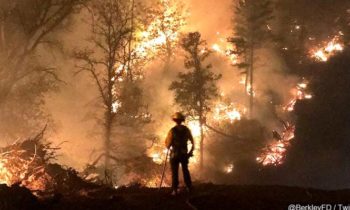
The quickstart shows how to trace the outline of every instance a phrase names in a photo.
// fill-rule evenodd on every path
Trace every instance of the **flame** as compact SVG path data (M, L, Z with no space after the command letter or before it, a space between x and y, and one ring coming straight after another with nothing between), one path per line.
M222 51L219 45L218 44L214 44L212 47L213 50L217 52L220 52L221 54Z
M283 132L281 139L274 139L266 148L260 156L256 158L257 162L258 162L265 166L270 165L279 165L283 164L284 159L286 154L285 154L287 150L290 145L291 140L294 139L295 127L295 126L289 123L287 123Z
M122 104L121 102L117 101L115 101L112 105L112 111L113 113L117 113L120 108L121 108Z
M344 45L341 41L339 36L335 36L331 41L325 43L325 45L315 49L313 49L310 51L311 57L320 62L326 62L328 61L330 57L334 56L335 54L344 50Z
M231 162L231 164L228 164L228 165L224 167L224 172L228 174L232 173L234 168L234 166Z
M161 180L161 177L159 176L153 176L152 178L148 179L144 179L141 184L143 184L143 186L150 188L158 188L160 184ZM163 180L162 187L170 187L170 183L169 185L170 180L167 180L165 176L165 179Z
M0 154L0 184L5 184L8 186L18 183L22 186L24 186L34 192L39 191L43 192L47 190L53 183L52 177L48 175L43 164L41 159L34 154L30 158L28 151L18 148L20 144L15 144L11 146L9 151Z
M233 103L227 104L229 105L222 103L217 103L214 109L212 119L217 122L220 122L225 120L229 120L230 122L231 123L241 120L243 115L246 114L246 108L240 107L237 105Z
M256 158L256 161L260 163L265 166L270 165L279 165L283 164L284 159L291 140L294 139L295 126L290 123L286 123L282 134L281 139L274 139L265 149L260 156ZM294 111L295 104L299 100L307 100L312 98L311 94L307 93L308 83L307 79L295 85L297 86L291 90L292 95L292 99L288 103L287 105L283 107L284 111L290 112Z
M155 58L163 51L167 48L174 49L179 41L180 31L186 24L185 19L179 11L181 6L174 1L170 0L159 0L159 4L161 7L161 14L153 15L153 19L147 26L141 25L135 33L131 55L131 59L128 63L120 64L115 67L116 75L123 75L116 78L112 78L113 83L117 79L118 82L123 82L130 68L132 69L137 66L144 66L146 62ZM116 114L122 105L117 99L116 99L112 106L112 112ZM133 76L135 80L143 79L142 71L135 74L135 71ZM115 86L112 91L114 98L118 98Z
M157 163L155 164L159 164L159 165L164 163L167 152L168 152L167 149L163 149L163 151L161 152L155 152L151 153L151 155L153 162Z
M306 80L305 80L304 81L298 84L297 85L296 87L291 90L292 95L292 99L288 102L288 104L283 107L283 110L290 112L294 111L294 109L295 105L298 100L307 100L312 99L313 95L307 92L308 85L308 81Z
M234 65L238 63L238 58L236 54L231 53L234 49L233 45L228 43L226 39L222 37L220 37L220 32L215 33L217 34L218 38L218 42L213 44L211 47L212 50L217 53L228 58L230 62L230 63Z
M180 30L186 25L185 14L181 14L181 5L174 1L168 0L160 0L159 4L161 7L161 14L153 17L153 21L142 31L137 32L137 37L140 41L136 43L135 50L135 54L143 59L149 59L153 58L158 55L161 50L165 48L175 48L179 40Z

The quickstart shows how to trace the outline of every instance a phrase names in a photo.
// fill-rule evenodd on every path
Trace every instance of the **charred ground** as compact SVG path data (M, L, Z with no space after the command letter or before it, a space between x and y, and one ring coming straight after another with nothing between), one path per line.
M8 187L3 184L0 188L1 199L0 204L0 209L13 210L21 209L22 210L43 209L47 210L66 209L83 210L136 209L287 209L289 204L309 204L338 203L346 204L349 200L350 190L326 191L304 188L273 186L236 186L205 184L197 184L194 192L190 195L184 193L176 198L169 195L169 189L163 189L160 191L157 189L143 188L139 186L133 186L116 190L96 186L94 189L84 190L80 191L75 194L65 195L57 194L53 197L44 199L38 199L30 193L27 189L16 186Z

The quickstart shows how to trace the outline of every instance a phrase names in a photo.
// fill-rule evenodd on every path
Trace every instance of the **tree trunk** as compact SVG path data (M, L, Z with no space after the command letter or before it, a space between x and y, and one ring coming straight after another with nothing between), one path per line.
M200 126L200 168L201 172L203 170L204 162L204 138L203 123L202 119L199 120Z
M249 84L248 86L249 82L250 68L250 64L249 66L247 65L245 68L246 72L245 73L245 94L249 94ZM245 64L247 64L250 62L248 58L248 56L245 52Z
M131 30L129 39L128 48L128 59L127 78L131 81L133 81L133 74L131 65L132 59L131 52L132 54L132 42L134 34L134 11L135 1L133 0L131 0Z
M112 80L113 76L114 57L110 56L109 61L110 65L108 67L108 76L107 95L107 99L105 103L105 125L104 123L105 129L105 149L104 147L105 153L105 167L106 173L110 168L110 161L111 153L110 155L111 149L111 138L113 122L114 115L113 110L113 92L112 92L114 84Z
M169 37L166 36L166 47L165 45L166 51L166 55L164 63L163 74L164 75L168 74L169 73L170 65L172 60L172 56L173 52L171 46L171 40L170 42Z
M105 116L106 114L105 125L105 139L104 143L105 157L105 161L104 166L105 164L105 169L107 172L110 166L110 153L111 141L111 137L112 123L111 112L108 110L107 109Z
M202 171L204 166L204 134L203 127L204 123L203 114L203 103L201 100L199 106L200 104L199 117L200 134L200 171Z
M169 72L171 60L171 57L167 55L167 57L166 57L164 62L163 73L162 71L163 75L167 75Z
M254 80L254 47L251 47L250 52L250 59L249 76L250 85L249 96L249 118L252 119L254 110L254 86L253 88Z

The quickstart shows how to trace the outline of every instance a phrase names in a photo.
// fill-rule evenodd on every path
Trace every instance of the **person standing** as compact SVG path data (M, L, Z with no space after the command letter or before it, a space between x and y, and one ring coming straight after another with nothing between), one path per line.
M173 120L176 124L168 133L167 137L165 142L167 149L171 149L170 156L170 162L172 174L172 195L177 195L178 193L179 178L178 175L179 165L181 164L184 180L188 191L191 192L192 190L192 185L191 176L188 168L189 158L193 156L193 152L195 148L194 143L193 137L189 128L182 124L185 120L185 116L180 112L176 112L172 117ZM187 146L189 140L191 144L191 148L189 153Z

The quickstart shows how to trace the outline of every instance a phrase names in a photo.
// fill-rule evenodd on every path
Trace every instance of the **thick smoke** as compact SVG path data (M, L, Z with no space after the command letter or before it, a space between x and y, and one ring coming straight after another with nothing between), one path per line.
M88 75L84 74L75 75L76 70L74 61L68 56L72 50L86 44L88 29L86 23L87 15L81 14L76 16L71 30L62 34L66 53L58 57L55 61L61 69L60 77L67 83L60 85L60 91L47 96L47 108L52 116L56 131L50 135L52 141L57 144L63 142L59 162L74 167L80 170L88 163L94 160L103 147L101 139L101 128L96 124L95 117L103 113L96 113L98 94L94 83ZM144 136L151 132L157 137L157 141L162 143L167 131L173 124L169 117L173 112L179 110L174 104L173 95L168 89L171 82L175 80L178 72L185 70L183 63L183 53L178 51L168 72L164 72L164 62L160 60L152 61L145 69L145 78L142 84L145 102L152 116L152 122L141 131L136 131L126 127L120 127L118 134L115 138L120 144L119 154L125 158L134 157L143 153L153 143ZM274 50L259 50L256 74L256 84L258 103L255 111L257 119L270 131L274 129L281 130L282 125L276 116L275 110L270 109L265 106L271 99L269 92L273 91L282 104L286 104L290 97L289 91L297 82L296 78L285 73L287 67ZM197 31L201 32L203 40L207 40L209 49L213 44L221 42L233 34L232 27L233 12L232 11L232 0L225 0L219 2L194 0L185 2L189 12L188 23L182 33ZM248 99L244 92L244 85L240 85L241 75L239 70L230 64L228 58L223 55L214 52L208 60L213 66L213 72L222 74L222 78L218 84L220 90L231 102L243 105L247 107ZM209 166L224 160L207 156ZM142 132L136 134L137 138L129 139L129 133ZM208 146L216 139L208 139ZM212 181L216 181L215 177Z

